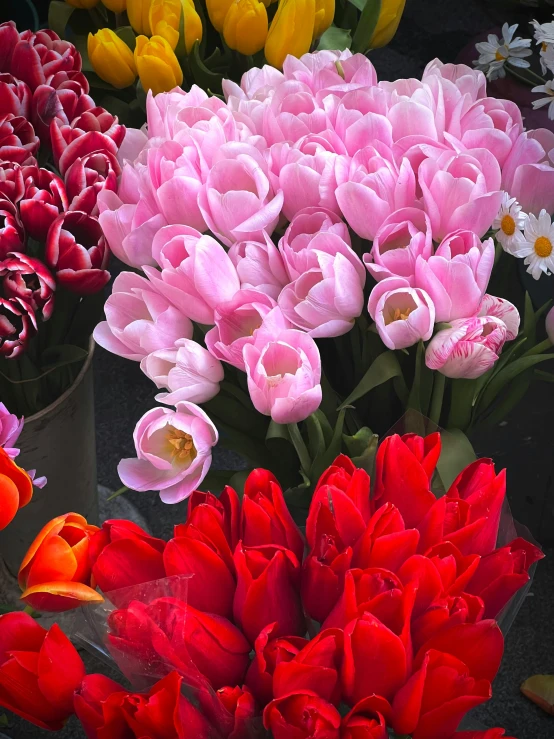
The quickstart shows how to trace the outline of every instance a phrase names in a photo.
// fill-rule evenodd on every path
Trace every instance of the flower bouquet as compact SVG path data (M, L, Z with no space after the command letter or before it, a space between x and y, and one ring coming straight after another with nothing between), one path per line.
M74 381L88 355L91 332L103 308L103 289L110 277L107 267L109 251L98 221L97 195L103 188L116 192L120 168L116 156L126 130L110 112L96 106L81 68L81 57L75 47L48 30L18 33L14 23L0 24L0 398L14 414L29 416L53 403Z
M537 547L516 535L505 505L505 474L496 474L492 460L479 459L465 468L442 498L430 491L442 446L439 433L423 438L413 434L388 436L378 448L371 492L369 474L342 454L321 474L311 503L304 536L291 518L280 484L269 470L257 469L248 476L242 501L229 485L219 497L197 491L191 497L186 522L176 526L171 541L157 540L129 521L106 521L99 530L72 513L54 520L39 535L22 563L19 575L25 603L40 610L61 611L83 605L84 624L77 626L76 635L116 663L133 686L126 687L101 674L87 675L76 651L55 625L47 634L29 615L18 612L0 616L3 650L0 654L0 704L44 728L56 730L75 711L89 739L123 737L243 739L270 736L276 739L385 739L391 735L420 739L501 739L504 731L456 732L466 713L489 699L503 650L502 620L513 615L513 598L529 581L529 570L543 555Z

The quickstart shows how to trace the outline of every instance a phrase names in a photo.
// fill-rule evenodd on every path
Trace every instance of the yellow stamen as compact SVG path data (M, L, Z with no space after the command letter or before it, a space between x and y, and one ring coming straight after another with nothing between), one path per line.
M548 48L548 47L547 43L543 41L541 47L543 53L546 53Z
M191 435L172 426L167 426L167 441L169 448L169 452L172 458L180 463L192 462L197 457L197 451L194 445L193 439Z
M389 314L388 320L385 321L386 325L395 321L402 320L407 320L410 314L414 309L409 307L403 308L405 309L395 308L393 312L392 310Z
M500 48L496 51L495 57L496 61L504 61L506 57L502 54Z
M534 246L535 252L539 257L544 258L548 257L552 253L553 247L552 243L549 238L544 236L540 236L535 242Z
M510 236L514 234L516 229L516 225L515 221L511 215L507 214L502 217L501 223L501 229L506 235Z

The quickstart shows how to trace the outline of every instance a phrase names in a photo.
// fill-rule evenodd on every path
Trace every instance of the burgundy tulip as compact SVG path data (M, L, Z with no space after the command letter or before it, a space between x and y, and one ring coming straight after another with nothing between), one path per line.
M33 166L24 167L25 192L19 204L20 217L27 232L31 237L45 243L49 228L57 217L63 212L67 210L68 201L64 184L60 178L49 170Z
M32 307L33 311L45 321L51 317L54 306L54 293L56 286L53 276L40 260L21 253L11 253L0 264L0 282L4 294L8 299L18 298Z
M50 124L50 135L54 162L63 176L74 161L78 158L97 152L106 152L116 156L118 149L118 144L108 135L97 130L84 131L78 128L74 128L69 125L65 125L56 117Z
M26 119L30 118L31 108L31 92L27 84L19 79L8 73L0 73L0 116L11 114L15 116L20 116Z
M117 187L117 178L121 171L117 158L109 152L95 152L81 158L77 158L67 170L65 174L65 183L69 204L69 210L82 211L94 216L98 215L97 198L98 193L104 189L116 191Z
M225 708L233 718L233 729L226 739L244 739L250 735L251 723L260 713L253 695L246 686L237 686L233 687L228 686L218 689L217 694L219 699Z
M24 229L18 214L16 206L8 198L0 196L0 259L3 259L9 252L22 252L26 250Z
M79 84L74 83L69 86L58 90L48 84L42 84L34 90L31 105L31 117L35 130L43 143L51 146L51 125L55 120L64 125L68 125L72 119L87 110L94 107L94 101L88 94L84 92Z
M19 34L17 30L16 25L13 21L8 21L0 24L0 73L9 71L14 48L19 40Z
M24 191L24 185L23 170L20 165L9 161L0 161L0 198L5 197L12 201L12 203L16 203L22 198Z
M52 223L47 234L45 256L47 264L53 269L60 284L69 290L81 295L88 295L100 291L110 279L110 274L105 270L109 257L109 251L98 220L81 211L71 211L62 214Z
M34 157L38 150L40 143L39 138L37 137L31 124L25 117L14 115L10 113L5 115L0 115L0 160L12 162L22 165L28 165L36 163Z
M0 298L0 354L10 359L15 359L26 350L29 341L35 334L37 330L37 324L34 312L30 305L17 297L8 299Z
M95 131L103 134L112 139L119 149L125 137L126 130L125 126L119 123L118 118L102 107L98 106L87 110L72 120L70 124L72 129L82 131L83 133Z
M265 728L271 731L271 736L275 739L339 739L339 732L341 721L341 715L335 707L312 691L306 690L291 694L274 700L266 706L263 716Z
M47 78L61 71L81 71L82 57L73 44L60 39L56 33L48 28L37 32L27 31L20 34L20 38L13 50L10 67L11 73L17 78L26 82L33 91L40 85L45 83Z

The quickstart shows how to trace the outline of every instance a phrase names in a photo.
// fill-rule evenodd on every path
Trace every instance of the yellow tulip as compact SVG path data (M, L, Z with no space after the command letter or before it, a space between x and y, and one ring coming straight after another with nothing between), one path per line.
M126 10L127 4L127 0L102 0L103 4L110 10L115 13L122 13Z
M133 53L127 44L112 30L108 28L98 30L96 34L89 33L87 47L89 59L95 72L100 78L119 89L129 86L135 81L137 72Z
M127 13L130 25L137 34L143 34L148 36L152 35L149 18L150 7L152 3L152 0L127 0Z
M313 39L319 38L331 25L333 21L335 12L335 0L315 0L315 15Z
M271 24L265 45L265 54L267 62L280 70L287 55L299 57L308 52L312 42L315 20L315 0L280 0L278 8Z
M226 15L234 0L206 0L206 5L209 18L211 23L218 32L222 33Z
M265 4L257 0L234 0L225 17L223 29L224 39L229 48L237 51L245 55L253 55L264 47L268 32L268 19Z
M392 39L396 32L404 10L406 0L382 0L380 15L378 21L368 45L368 49L379 48L388 44Z
M185 48L189 54L195 42L202 40L202 22L191 0L152 0L149 15L149 21L151 29L153 35L161 36L167 40L174 51L179 39L180 16L182 10L184 13L184 24Z
M82 9L90 9L98 4L99 0L66 0L67 4L68 4L75 8Z
M135 62L141 83L145 91L152 90L153 95L168 91L182 84L183 80L183 74L178 61L169 43L164 37L154 35L151 39L141 35L137 37L135 51Z

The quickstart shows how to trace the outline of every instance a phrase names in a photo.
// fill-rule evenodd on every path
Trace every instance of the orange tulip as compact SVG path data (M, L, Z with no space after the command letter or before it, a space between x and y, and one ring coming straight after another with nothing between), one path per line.
M32 497L33 491L32 481L27 472L19 467L8 455L4 449L0 447L0 530L4 529L12 520L20 508L28 504Z
M39 611L60 612L69 610L87 603L102 602L103 598L94 588L89 558L89 539L99 528L88 524L85 518L75 513L69 513L58 517L46 524L29 549L21 565L19 573L19 584L23 592L21 599L33 608Z

